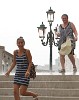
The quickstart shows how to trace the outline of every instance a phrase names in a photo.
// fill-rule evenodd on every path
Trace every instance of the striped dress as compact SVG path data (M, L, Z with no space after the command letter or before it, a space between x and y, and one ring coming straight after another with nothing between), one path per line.
M28 65L28 61L26 55L26 54L27 53L23 52L22 56L18 56L18 51L16 54L16 70L14 80L14 84L24 85L28 86L29 85L30 77L26 78L25 75Z

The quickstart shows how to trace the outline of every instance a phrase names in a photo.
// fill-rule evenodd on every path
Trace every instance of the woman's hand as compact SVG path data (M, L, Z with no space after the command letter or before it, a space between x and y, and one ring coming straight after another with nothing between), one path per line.
M78 39L78 37L74 37L74 40L77 41Z
M60 33L59 32L55 32L55 36L56 34L59 38L60 37Z
M6 72L5 75L5 76L9 76L10 72Z
M25 74L25 77L29 77L30 73L28 70L27 70Z

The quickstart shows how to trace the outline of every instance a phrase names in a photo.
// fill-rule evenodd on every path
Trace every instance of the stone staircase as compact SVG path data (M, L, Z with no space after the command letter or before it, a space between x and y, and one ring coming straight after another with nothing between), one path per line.
M38 93L39 97L38 95L39 100L79 100L79 75L37 75L36 79L34 80L31 79L30 84L28 88L29 91L32 91ZM13 75L8 76L10 77L3 76L5 75L0 75L0 100L14 100L13 93ZM27 97L23 96L21 96L21 100L33 100L33 98L28 96Z

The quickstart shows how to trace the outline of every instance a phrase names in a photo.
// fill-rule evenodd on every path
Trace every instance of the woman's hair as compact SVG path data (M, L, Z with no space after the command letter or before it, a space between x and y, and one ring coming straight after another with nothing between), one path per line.
M17 37L17 43L18 41L19 40L23 40L23 41L25 45L25 41L21 35L18 39Z
M60 17L66 16L68 20L68 15L66 14L64 14Z

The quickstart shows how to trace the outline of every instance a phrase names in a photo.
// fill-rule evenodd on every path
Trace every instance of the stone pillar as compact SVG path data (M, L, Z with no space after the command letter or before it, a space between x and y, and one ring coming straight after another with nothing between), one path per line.
M0 74L2 74L3 68L2 70L2 65L3 53L5 49L4 46L0 46Z

